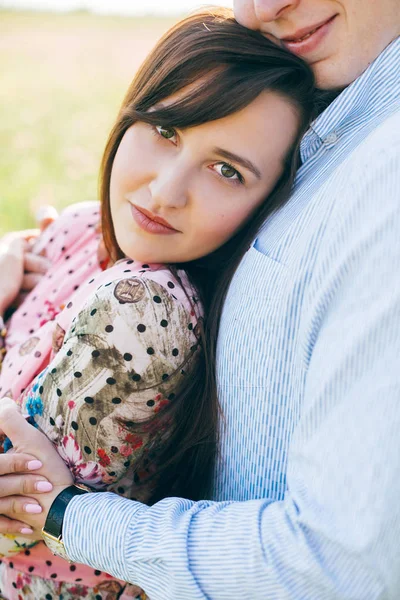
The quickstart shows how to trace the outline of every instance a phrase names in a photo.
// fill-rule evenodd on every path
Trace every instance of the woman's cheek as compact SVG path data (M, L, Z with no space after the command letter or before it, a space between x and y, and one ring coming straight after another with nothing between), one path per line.
M155 149L151 143L151 134L145 135L146 131L139 126L133 126L127 131L122 139L117 151L114 161L113 168L113 172L116 182L121 189L129 188L141 179L145 178L147 170L151 165L155 158L151 151Z
M202 238L203 247L207 246L210 252L221 246L232 237L241 225L245 217L241 212L221 211L215 212L215 210L210 218L203 220L202 235L198 237Z

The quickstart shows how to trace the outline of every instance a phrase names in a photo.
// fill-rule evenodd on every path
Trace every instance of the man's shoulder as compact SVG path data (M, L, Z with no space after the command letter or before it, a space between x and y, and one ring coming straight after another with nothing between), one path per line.
M351 169L357 168L362 169L368 168L374 170L375 167L379 167L382 161L389 158L398 155L400 158L400 107L388 116L367 135L364 139L354 150L350 155L344 166Z
M332 259L336 251L340 253L346 246L353 249L357 239L362 245L367 240L372 240L378 231L388 233L393 223L397 223L400 217L399 189L400 177L400 109L384 119L367 134L335 170L316 194L315 201L319 203L320 211L314 211L313 215L321 221L319 231L323 232L319 237L321 245L320 259L325 260L328 253ZM383 235L388 244L392 243L390 235Z
M384 201L381 197L382 190L398 185L400 174L400 108L386 118L367 135L360 142L334 172L328 181L324 194L328 194L332 203L333 213L350 211L357 206L366 208L366 204L370 203L372 209L377 210L377 200ZM390 198L386 197L387 203L390 203ZM382 209L385 202L380 203Z
M372 247L378 233L390 245L394 239L388 234L393 228L393 223L398 223L400 216L400 204L398 200L400 176L400 109L382 121L353 151L334 173L325 191L325 196L331 205L324 238L325 244L329 246L329 241L340 248L346 245L353 250L357 239L361 245Z

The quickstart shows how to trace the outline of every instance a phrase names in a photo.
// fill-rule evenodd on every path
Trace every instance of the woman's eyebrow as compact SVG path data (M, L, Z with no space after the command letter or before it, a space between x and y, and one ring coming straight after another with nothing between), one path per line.
M218 147L215 147L213 150L215 153L227 159L235 162L241 165L245 168L251 171L257 178L257 179L261 179L261 172L251 161L233 153Z

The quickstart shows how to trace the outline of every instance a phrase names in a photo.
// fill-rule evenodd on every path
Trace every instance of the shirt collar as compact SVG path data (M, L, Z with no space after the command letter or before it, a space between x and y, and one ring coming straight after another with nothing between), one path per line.
M324 141L339 137L350 123L353 131L358 129L366 120L370 121L375 116L389 110L394 105L399 102L400 94L400 36L389 45L367 69L364 73L345 89L311 125L302 140L300 150L303 163L313 155Z

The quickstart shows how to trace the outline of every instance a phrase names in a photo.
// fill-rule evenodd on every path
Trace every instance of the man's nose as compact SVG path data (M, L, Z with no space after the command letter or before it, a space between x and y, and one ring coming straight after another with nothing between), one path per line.
M285 13L297 7L301 0L254 0L254 9L256 17L260 22L271 22L283 17Z
M188 183L186 174L180 169L175 169L167 166L155 175L149 185L152 201L153 208L159 207L174 208L183 208L188 203Z

